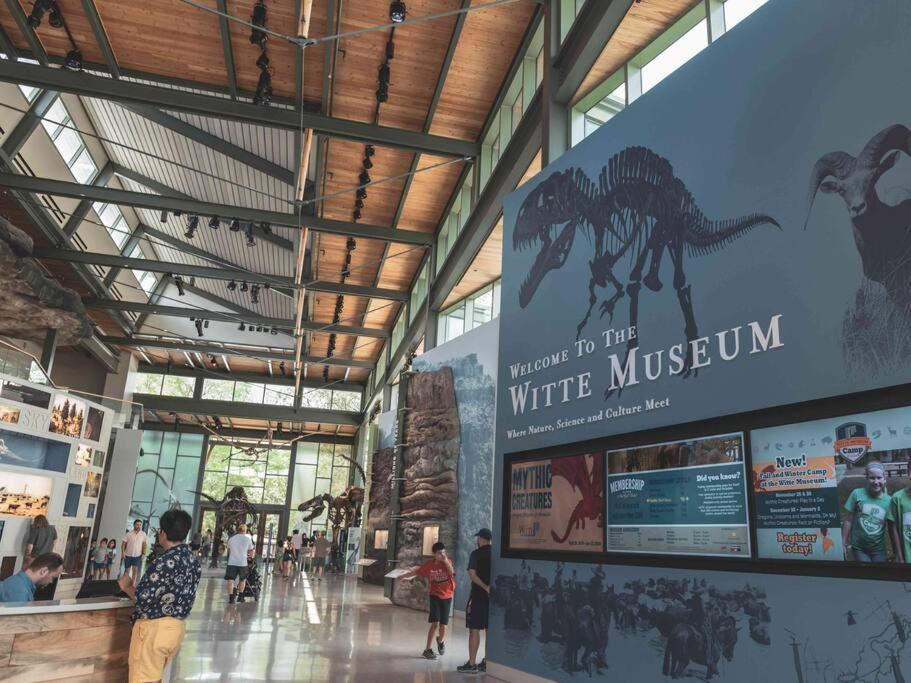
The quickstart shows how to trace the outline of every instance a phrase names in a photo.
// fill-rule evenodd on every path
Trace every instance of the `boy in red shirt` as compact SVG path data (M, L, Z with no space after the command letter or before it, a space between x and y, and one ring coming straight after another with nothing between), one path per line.
M429 621L430 625L423 657L432 660L438 658L431 647L438 627L440 636L436 638L438 651L441 656L445 653L445 636L450 614L455 585L453 564L448 557L443 543L437 542L432 547L434 558L405 574L401 578L406 579L418 576L427 578L429 583Z

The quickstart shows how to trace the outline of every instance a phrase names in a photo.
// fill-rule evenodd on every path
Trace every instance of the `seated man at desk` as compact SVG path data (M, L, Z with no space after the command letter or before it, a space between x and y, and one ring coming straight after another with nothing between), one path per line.
M60 555L51 552L42 554L33 559L29 567L9 577L0 583L0 602L31 602L34 598L36 588L49 585L63 573L63 559Z

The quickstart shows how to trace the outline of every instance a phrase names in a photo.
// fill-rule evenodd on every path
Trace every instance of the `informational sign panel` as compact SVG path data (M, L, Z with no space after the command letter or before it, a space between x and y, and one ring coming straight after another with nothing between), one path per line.
M750 555L743 438L741 433L645 446L608 452L608 515L607 550L621 552L726 556L745 557Z
M546 550L577 552L604 552L604 452L593 453L517 462L512 463L508 475L510 479L510 501L509 547L513 549Z
M911 503L909 469L911 458L911 408L901 408L758 430L751 434L753 472L752 481L755 502L758 554L760 558L777 559L882 562L893 556L910 561L902 546L911 547ZM894 542L889 533L889 521L895 523L900 542Z

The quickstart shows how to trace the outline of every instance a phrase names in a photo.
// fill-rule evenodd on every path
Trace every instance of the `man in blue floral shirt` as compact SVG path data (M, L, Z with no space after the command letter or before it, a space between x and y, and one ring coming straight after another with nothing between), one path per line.
M185 634L185 620L192 608L201 574L199 562L185 541L192 525L191 515L181 510L170 510L161 515L158 542L165 552L150 564L136 587L126 572L119 580L122 590L134 600L133 627L129 656L129 683L147 683L161 680L165 668L177 653Z

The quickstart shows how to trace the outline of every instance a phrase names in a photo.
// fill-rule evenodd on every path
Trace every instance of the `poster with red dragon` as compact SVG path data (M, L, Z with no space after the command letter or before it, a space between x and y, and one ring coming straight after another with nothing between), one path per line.
M604 452L599 452L554 458L513 462L510 469L510 501L509 548L516 550L549 550L592 553L604 552Z

